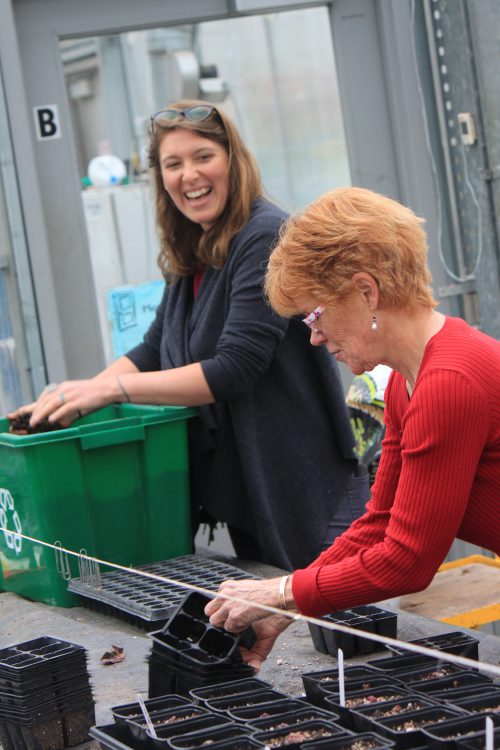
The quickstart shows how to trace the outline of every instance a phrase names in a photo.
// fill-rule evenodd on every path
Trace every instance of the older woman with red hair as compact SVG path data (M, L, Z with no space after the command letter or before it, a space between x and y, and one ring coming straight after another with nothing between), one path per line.
M344 188L327 193L287 223L270 258L265 285L270 303L282 315L304 314L313 347L326 346L331 355L359 374L381 363L393 368L386 391L385 439L370 502L364 514L309 566L282 578L259 581L224 582L219 593L245 599L247 604L217 597L205 609L212 623L236 632L253 622L259 638L252 651L245 654L246 661L258 669L280 632L291 622L287 616L271 615L257 605L262 604L315 616L424 589L431 581L456 537L500 553L500 343L459 319L437 312L427 262L427 243L421 220L408 208L387 197L359 188Z

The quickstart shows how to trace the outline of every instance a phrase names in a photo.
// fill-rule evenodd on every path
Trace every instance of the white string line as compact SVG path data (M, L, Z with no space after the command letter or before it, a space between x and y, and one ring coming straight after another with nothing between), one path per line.
M147 578L171 584L178 587L201 593L211 598L217 597L230 601L252 606L259 609L288 618L293 621L301 621L330 630L342 632L355 636L365 638L382 644L395 646L410 651L428 656L469 668L478 669L500 676L500 666L485 662L477 661L473 659L385 636L357 629L309 616L295 613L232 595L221 594L197 585L179 581L157 574L114 563L68 549L0 526L0 532L8 533L52 549L58 554L64 553L75 557Z

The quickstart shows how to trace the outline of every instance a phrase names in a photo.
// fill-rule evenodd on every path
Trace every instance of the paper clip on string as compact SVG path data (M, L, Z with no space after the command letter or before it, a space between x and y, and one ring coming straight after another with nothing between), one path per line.
M69 562L68 557L66 551L62 549L61 541L55 541L53 546L54 546L55 559L56 567L57 572L62 576L64 580L70 580L72 576Z
M89 557L86 549L82 548L78 557L78 563L81 580L83 585L99 591L102 587L102 583L99 565L94 558Z

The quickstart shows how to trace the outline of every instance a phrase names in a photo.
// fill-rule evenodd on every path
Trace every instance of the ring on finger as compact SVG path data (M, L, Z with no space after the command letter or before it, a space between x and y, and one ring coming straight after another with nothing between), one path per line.
M66 399L65 398L65 394L62 392L58 394L59 400L60 400L62 404L64 404Z

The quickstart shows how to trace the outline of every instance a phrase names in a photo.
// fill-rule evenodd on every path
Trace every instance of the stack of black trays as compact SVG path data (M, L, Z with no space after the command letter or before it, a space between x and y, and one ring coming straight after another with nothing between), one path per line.
M94 706L87 668L87 655L84 647L48 636L42 637L0 650L0 740L3 750L59 750L79 744L88 739L88 731L95 722Z
M251 647L256 638L252 627L238 634L233 634L211 625L203 611L210 598L196 592L192 592L186 596L162 629L149 635L154 640L149 662L149 698L172 693L187 695L192 688L245 677L253 674L253 669L242 662L239 646Z

